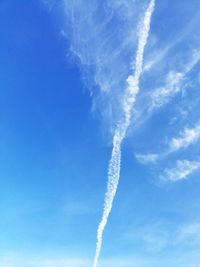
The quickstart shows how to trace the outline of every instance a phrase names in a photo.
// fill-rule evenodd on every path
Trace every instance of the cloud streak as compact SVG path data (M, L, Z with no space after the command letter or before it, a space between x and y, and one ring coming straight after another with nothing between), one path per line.
M135 156L138 161L143 164L154 163L158 160L159 155L154 153L145 153L147 154L136 153Z
M151 99L149 109L150 112L161 107L166 104L177 94L181 92L186 75L195 67L200 60L200 51L194 50L196 51L193 51L192 57L189 62L185 65L183 70L181 71L174 71L172 70L167 74L166 79L164 86L158 88L153 91L150 96Z
M198 124L193 128L185 128L184 131L180 132L180 133L179 137L174 137L170 140L169 144L169 148L171 152L174 152L181 149L187 148L188 146L193 144L199 140L200 136L200 123L196 123Z
M126 135L127 130L130 124L131 118L131 111L136 99L136 97L139 91L139 82L142 71L143 63L144 51L147 41L149 33L152 13L154 12L155 1L151 0L147 9L145 13L143 21L140 26L138 40L138 45L135 62L135 69L134 74L129 76L127 80L128 85L124 96L123 103L123 107L124 115L122 119L117 126L113 139L113 146L112 153L109 165L108 174L107 192L105 196L104 207L102 218L98 227L97 233L97 237L96 250L93 267L97 267L103 240L103 233L110 213L112 208L113 202L117 189L120 175L121 153L121 146L122 142Z
M190 175L195 171L199 169L200 169L200 161L179 160L178 160L177 159L176 166L170 169L171 168L166 168L163 173L160 177L161 180L168 181L176 182L182 180L187 179L189 175Z
M135 158L142 164L150 164L156 163L164 159L173 153L177 152L180 150L185 149L199 141L200 137L200 122L199 122L192 128L185 127L184 130L179 132L179 136L175 137L172 137L167 144L168 146L164 152L160 153L137 153L135 154Z

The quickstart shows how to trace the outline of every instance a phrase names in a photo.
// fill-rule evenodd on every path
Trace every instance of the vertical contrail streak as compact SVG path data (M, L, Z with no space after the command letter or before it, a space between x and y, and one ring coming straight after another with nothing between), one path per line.
M127 80L128 85L124 96L123 105L123 112L124 112L122 120L118 123L113 139L113 147L110 162L109 161L108 176L107 191L105 195L104 206L102 218L99 224L97 232L97 236L96 251L94 260L93 267L97 267L103 239L103 234L110 212L112 208L113 201L117 190L120 174L121 156L121 146L122 142L126 135L127 130L130 124L131 118L131 111L133 107L137 95L139 91L139 82L142 71L145 45L146 45L149 33L152 13L153 13L155 4L155 0L151 0L145 12L144 18L140 26L139 31L138 40L138 44L134 66L134 74L129 76Z

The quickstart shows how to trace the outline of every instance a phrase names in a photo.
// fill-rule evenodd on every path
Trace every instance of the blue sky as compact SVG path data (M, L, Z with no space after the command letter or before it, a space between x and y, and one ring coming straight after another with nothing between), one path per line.
M106 188L108 164L112 149L112 140L116 126L123 114L122 102L128 78L135 69L134 64L137 49L139 28L149 1L107 0L101 1L43 0L25 1L4 0L0 2L0 57L1 61L0 78L0 258L0 267L87 267L92 265L95 252L97 227L101 218ZM199 32L200 14L200 4L198 0L172 2L157 0L152 17L149 34L144 53L143 69L139 83L140 90L132 109L132 119L122 146L121 171L118 189L104 234L99 263L99 267L194 267L200 264L200 199L199 190L200 160L199 153L200 131L199 89L200 83L200 36Z

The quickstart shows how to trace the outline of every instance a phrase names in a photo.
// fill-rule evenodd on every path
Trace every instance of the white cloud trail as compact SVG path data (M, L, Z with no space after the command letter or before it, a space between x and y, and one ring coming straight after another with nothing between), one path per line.
M144 50L146 45L149 33L152 13L153 13L155 4L155 0L151 0L147 9L146 9L143 21L140 26L138 40L138 45L135 62L135 68L134 74L129 76L127 80L128 85L124 96L123 103L123 108L124 114L122 119L117 126L113 139L113 147L110 162L109 161L108 176L107 191L105 195L103 215L98 227L97 234L96 252L94 260L93 267L97 267L103 239L103 234L110 212L112 208L113 201L117 190L120 174L121 154L121 145L131 121L131 114L132 108L139 90L139 82L142 71L143 65Z

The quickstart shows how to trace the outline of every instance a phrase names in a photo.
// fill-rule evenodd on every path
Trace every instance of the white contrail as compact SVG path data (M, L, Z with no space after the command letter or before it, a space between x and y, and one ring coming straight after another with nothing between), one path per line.
M103 213L102 218L98 227L97 234L96 252L94 260L93 267L97 267L100 253L102 245L103 235L104 230L108 220L109 214L112 208L113 201L116 193L119 179L120 175L121 153L121 146L122 142L125 137L128 128L130 124L131 116L131 111L137 95L139 91L139 82L142 71L143 65L144 49L148 38L150 27L152 12L153 14L155 4L155 0L151 0L147 9L145 13L143 21L140 26L138 40L138 45L135 62L135 68L134 74L129 76L127 80L128 85L124 97L123 104L123 108L124 114L122 119L117 126L113 139L113 146L111 158L109 164L108 172L108 176L107 191L105 196Z

